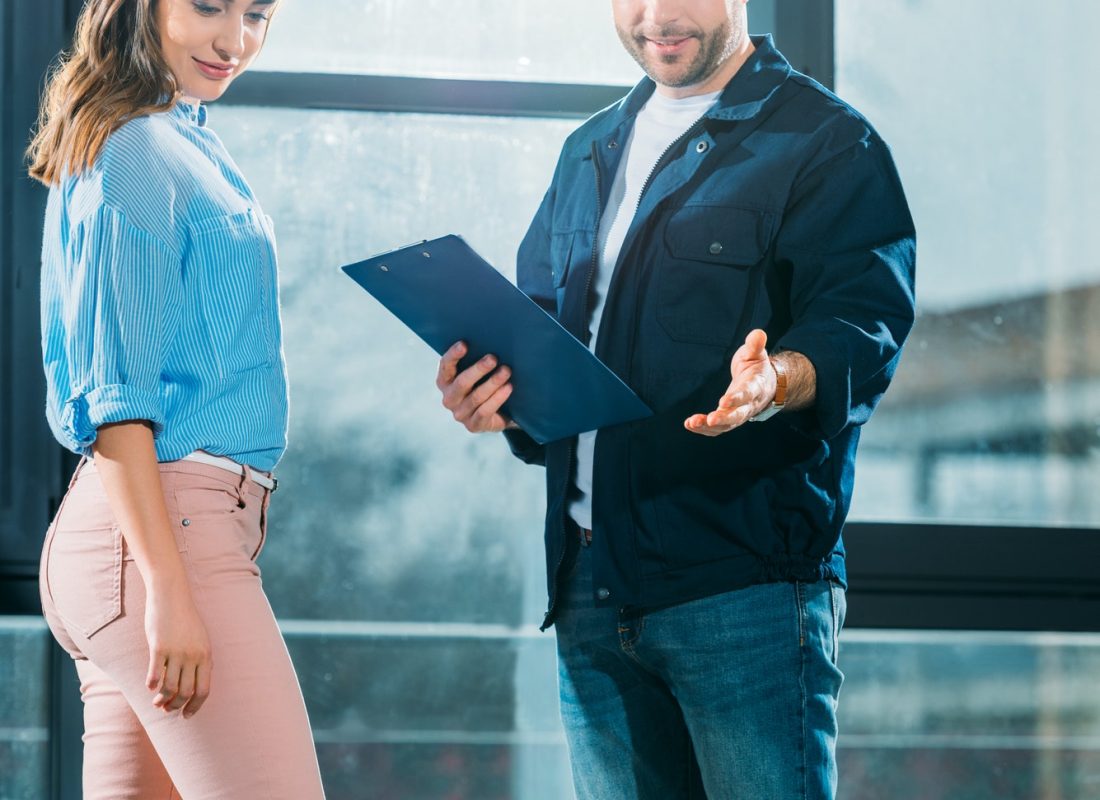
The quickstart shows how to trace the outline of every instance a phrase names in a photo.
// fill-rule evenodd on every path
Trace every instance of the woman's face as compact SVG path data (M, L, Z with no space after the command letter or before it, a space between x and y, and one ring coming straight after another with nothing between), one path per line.
M237 76L246 70L260 50L277 0L158 0L157 20L163 54L185 97L204 101L217 100Z

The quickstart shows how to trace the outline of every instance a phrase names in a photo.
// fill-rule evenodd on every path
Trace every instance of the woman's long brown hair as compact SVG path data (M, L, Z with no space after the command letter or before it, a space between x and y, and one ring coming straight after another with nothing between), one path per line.
M72 51L64 55L49 77L42 101L37 128L28 151L29 175L47 185L58 184L63 173L78 174L95 165L109 135L131 119L171 109L180 89L162 54L155 12L156 0L87 0L78 20Z

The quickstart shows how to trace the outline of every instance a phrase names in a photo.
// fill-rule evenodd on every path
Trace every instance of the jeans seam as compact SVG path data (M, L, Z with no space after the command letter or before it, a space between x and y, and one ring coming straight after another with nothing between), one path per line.
M801 733L799 744L800 756L800 775L802 788L801 796L804 800L808 799L808 773L806 741L807 737L807 697L805 673L806 669L805 624L805 606L802 583L795 583L795 590L798 624L799 644L798 648L799 664L799 685L800 697L799 710Z
M640 663L635 651L634 646L642 632L642 628L644 624L644 617L639 617L631 632L630 626L624 626L621 613L620 611L618 627L620 649L627 655ZM633 633L628 638L623 634Z
M832 662L834 667L838 666L839 660L839 635L840 631L839 610L839 605L837 601L837 593L840 588L830 583L829 590L833 626L832 629Z

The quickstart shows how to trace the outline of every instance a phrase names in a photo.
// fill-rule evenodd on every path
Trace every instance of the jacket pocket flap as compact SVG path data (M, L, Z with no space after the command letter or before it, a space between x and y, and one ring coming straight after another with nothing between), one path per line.
M574 241L577 235L574 231L566 233L553 233L551 240L551 260L552 280L554 288L560 288L564 286L568 276Z
M665 234L666 244L673 257L723 265L752 266L763 259L773 237L775 215L769 212L747 208L712 205L690 205L673 214Z

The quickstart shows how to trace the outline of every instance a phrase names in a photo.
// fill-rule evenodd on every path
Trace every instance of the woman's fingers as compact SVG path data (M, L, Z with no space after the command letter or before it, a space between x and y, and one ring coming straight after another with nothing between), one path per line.
M184 664L181 670L179 688L176 695L169 703L166 707L166 710L179 710L189 703L195 692L197 669L197 664Z
M166 653L161 650L154 648L150 648L150 660L147 673L146 684L148 689L155 691L159 688L167 658Z
M193 696L183 710L183 716L188 719L198 712L210 694L212 667L211 662L205 662L198 665L196 672L195 691Z
M161 680L157 688L153 701L155 706L170 710L168 706L178 693L181 681L182 667L178 660L169 657L162 674Z

